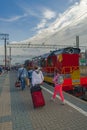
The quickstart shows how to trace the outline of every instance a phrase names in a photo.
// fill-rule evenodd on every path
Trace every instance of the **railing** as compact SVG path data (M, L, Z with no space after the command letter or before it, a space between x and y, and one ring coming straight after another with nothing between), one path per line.
M64 68L63 66L61 73L66 74L67 72L71 74L76 70L79 69L79 66L65 66Z
M67 77L69 74L69 78L70 76L74 71L79 70L80 70L80 76L87 76L87 66L70 66L72 67L68 66L66 66L62 68L61 73L66 75ZM43 69L43 71L50 75L53 74L55 69L58 69L55 67L47 67Z
M67 76L72 77L70 76L74 71L79 69L79 66L70 66L72 67L68 66L66 66L62 68L61 73L62 74L66 75ZM48 74L46 75L50 75L53 74L55 69L57 69L57 67L47 67L42 70L46 73Z

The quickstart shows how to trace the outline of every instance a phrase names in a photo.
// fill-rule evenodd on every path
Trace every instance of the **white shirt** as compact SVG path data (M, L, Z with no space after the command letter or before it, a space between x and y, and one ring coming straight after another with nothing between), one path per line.
M41 84L43 82L44 78L43 73L39 70L38 74L36 71L38 70L34 71L33 70L32 77L32 85L34 86L36 84Z

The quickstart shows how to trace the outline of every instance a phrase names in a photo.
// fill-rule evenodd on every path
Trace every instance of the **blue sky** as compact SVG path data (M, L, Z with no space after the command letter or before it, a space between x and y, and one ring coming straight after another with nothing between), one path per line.
M25 40L37 34L43 30L44 29L49 28L50 25L57 19L59 15L66 11L66 10L77 2L81 1L79 0L0 0L0 33L8 33L9 35L9 40L12 41L20 41Z

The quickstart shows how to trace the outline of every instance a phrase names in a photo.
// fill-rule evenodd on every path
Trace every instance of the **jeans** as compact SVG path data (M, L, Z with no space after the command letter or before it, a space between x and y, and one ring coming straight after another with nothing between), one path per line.
M25 78L21 78L21 87L23 91L25 88Z

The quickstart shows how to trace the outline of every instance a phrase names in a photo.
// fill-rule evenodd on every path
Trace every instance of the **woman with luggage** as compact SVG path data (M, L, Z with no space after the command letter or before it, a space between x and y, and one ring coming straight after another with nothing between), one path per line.
M35 86L36 84L40 84L39 85L43 83L44 79L43 73L42 72L40 68L41 67L35 66L34 65L34 69L32 73L32 85Z
M42 72L39 67L38 69L38 66L34 66L34 69L32 75L32 81L31 94L34 108L41 107L39 106L44 106L45 105L45 101L42 93L40 85L43 83L44 77Z

